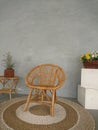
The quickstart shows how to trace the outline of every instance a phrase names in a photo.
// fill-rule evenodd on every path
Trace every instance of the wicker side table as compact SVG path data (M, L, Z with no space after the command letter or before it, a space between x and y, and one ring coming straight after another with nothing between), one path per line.
M11 96L12 92L15 92L16 90L16 88L19 78L18 76L12 77L8 77L0 76L0 93L4 93L2 94L7 93L8 93L10 97L11 100Z

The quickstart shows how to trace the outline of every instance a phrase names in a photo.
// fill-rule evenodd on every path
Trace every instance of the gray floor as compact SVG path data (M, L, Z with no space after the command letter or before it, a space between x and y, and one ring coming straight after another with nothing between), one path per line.
M88 110L92 115L94 118L96 126L96 129L94 130L98 130L98 110ZM0 103L4 101L9 100L9 95L5 94L0 94ZM14 94L13 93L12 98L24 96L25 95L18 94ZM68 98L66 99L68 99L77 103L78 103L76 99Z
M95 120L96 128L95 130L98 130L98 110L89 110L89 111L93 116Z

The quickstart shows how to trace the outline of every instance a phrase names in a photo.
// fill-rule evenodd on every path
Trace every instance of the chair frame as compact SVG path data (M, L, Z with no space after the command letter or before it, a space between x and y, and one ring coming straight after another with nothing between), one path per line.
M65 74L62 68L57 65L51 64L43 64L39 65L30 70L25 79L25 84L26 82L27 87L31 88L30 89L27 99L24 109L25 112L28 108L30 102L36 102L42 104L48 105L50 108L50 115L53 116L54 116L54 106L56 99L56 90L61 87L64 83L65 79ZM52 70L55 70L54 73L51 69L52 74L53 72L53 77L49 80L49 85L47 84L48 85L40 84L41 83L42 83L44 79L42 78L40 83L38 85L34 84L34 81L37 77L42 75L43 73L42 68L47 70L44 70L48 73L46 74L50 74L50 71L46 69L49 67L54 69ZM58 79L58 83L55 85L51 84L56 78ZM51 92L50 93L50 95L47 94L47 91ZM36 73L37 68L38 70ZM52 97L50 96L51 94L52 96ZM34 73L36 74L33 74Z

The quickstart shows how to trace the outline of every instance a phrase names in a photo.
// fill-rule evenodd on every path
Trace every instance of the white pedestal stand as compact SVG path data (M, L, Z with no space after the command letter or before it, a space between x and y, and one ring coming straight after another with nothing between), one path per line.
M98 69L81 69L81 85L78 85L78 99L79 103L85 107L85 108L90 109L98 109Z

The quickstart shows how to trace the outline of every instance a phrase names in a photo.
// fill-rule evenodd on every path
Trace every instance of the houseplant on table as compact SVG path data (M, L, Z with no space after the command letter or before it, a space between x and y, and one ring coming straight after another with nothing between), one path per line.
M5 77L14 77L14 68L15 64L12 58L12 56L10 52L6 53L4 56L3 54L4 58L3 61L2 59L3 65L5 67L4 74Z
M82 55L80 59L82 61L84 68L89 68L98 69L98 52L94 51L95 52L89 52L85 54Z

